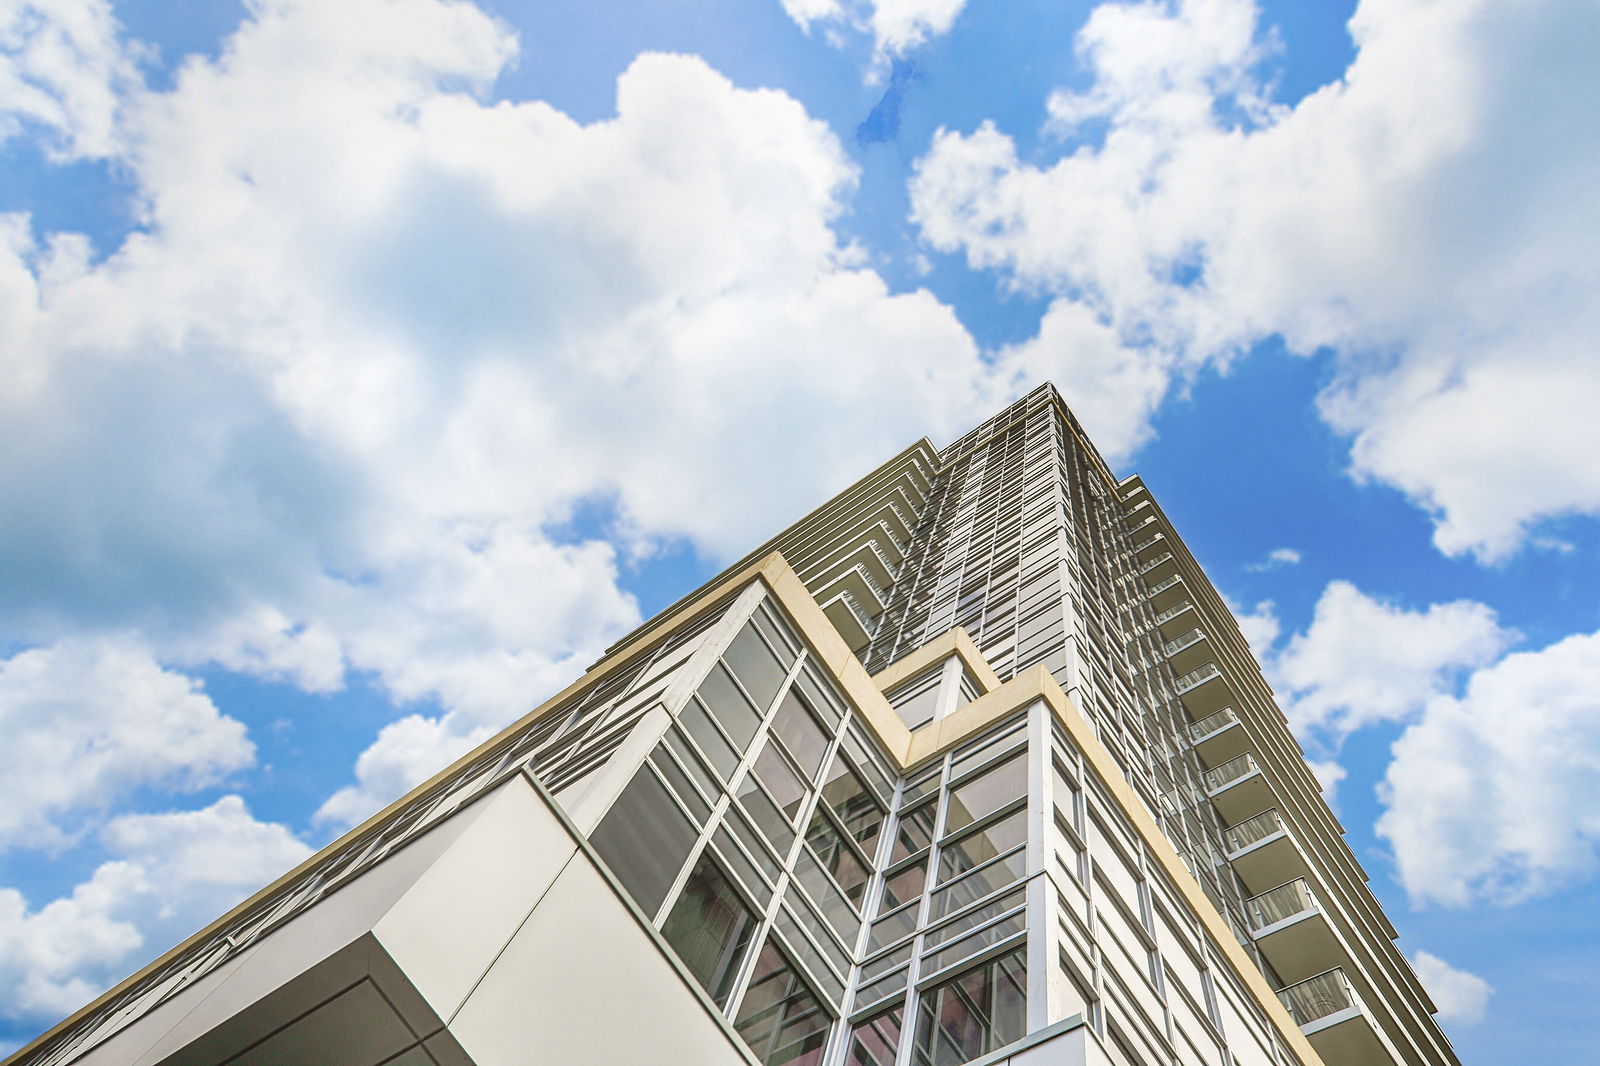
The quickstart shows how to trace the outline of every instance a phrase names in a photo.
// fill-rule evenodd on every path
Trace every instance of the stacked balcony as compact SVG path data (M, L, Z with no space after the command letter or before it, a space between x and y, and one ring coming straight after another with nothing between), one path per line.
M1205 766L1216 767L1235 758L1249 750L1249 739L1233 706L1227 706L1191 724L1188 730L1189 740Z
M1249 891L1260 893L1272 886L1281 885L1303 877L1309 872L1309 866L1289 827L1276 809L1270 809L1226 829L1223 834L1227 859L1236 874Z
M1342 968L1336 967L1285 987L1278 994L1281 1001L1327 1066L1367 1066L1378 1063L1397 1063L1407 1061L1375 1022L1360 996Z
M1271 787L1252 755L1248 752L1206 771L1204 780L1207 795L1225 822L1238 822L1266 808L1275 807L1276 799Z
M1245 908L1253 940L1281 978L1291 983L1304 979L1344 960L1345 954L1340 941L1306 879L1299 878L1245 900Z

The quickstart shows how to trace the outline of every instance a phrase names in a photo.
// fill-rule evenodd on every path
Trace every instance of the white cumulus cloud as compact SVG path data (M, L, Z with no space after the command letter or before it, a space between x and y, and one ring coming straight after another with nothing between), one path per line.
M85 811L107 808L140 787L192 791L254 763L254 749L241 723L222 714L192 678L162 667L138 641L123 639L67 639L47 647L24 651L0 662L0 808L0 850L16 845L59 846L80 828Z
M44 1020L71 1012L116 980L171 946L310 854L310 849L280 825L256 821L238 796L225 796L205 809L124 816L110 821L101 834L113 857L65 895L33 908L18 889L0 887L0 1017L15 1021Z
M1294 636L1268 661L1267 674L1282 697L1293 730L1303 737L1314 733L1337 743L1345 734L1376 722L1404 719L1420 712L1431 697L1449 690L1465 670L1492 662L1516 636L1499 625L1493 611L1481 603L1462 600L1413 611L1369 596L1348 582L1335 580L1326 586L1316 606L1310 627Z
M1515 901L1548 892L1594 873L1600 834L1600 688L1600 634L1573 635L1539 650L1514 653L1472 674L1461 695L1438 695L1394 745L1393 761L1379 792L1387 808L1377 830L1394 848L1400 880L1414 900L1464 906L1474 900Z
M1596 79L1588 45L1600 38L1600 9L1585 4L1363 0L1349 24L1358 53L1343 77L1290 106L1270 102L1271 37L1260 32L1250 0L1187 0L1098 6L1078 36L1077 52L1093 78L1087 88L1052 95L1050 129L1064 140L1056 160L1024 161L1009 136L991 124L938 134L912 182L913 217L930 243L1093 318L1125 351L1101 366L1113 389L1137 367L1140 395L1160 397L1166 382L1225 365L1262 339L1280 335L1293 352L1334 349L1335 373L1319 404L1324 419L1351 439L1351 472L1398 487L1433 516L1438 548L1494 562L1519 549L1543 518L1600 512L1600 467L1571 462L1599 447L1600 376L1591 373L1600 328L1600 269L1588 237L1600 227L1600 132L1587 107Z
M1416 974L1434 1001L1441 1021L1472 1025L1482 1021L1493 989L1488 982L1476 975L1456 968L1428 952L1419 949L1412 958Z
M0 4L0 143L33 127L43 132L42 145L47 153L59 160L107 157L118 150L118 112L127 93L140 85L140 48L123 39L108 0L3 0Z
M879 57L904 53L949 30L966 4L966 0L780 0L785 12L800 26L809 32L814 25L836 34L844 28L871 34Z

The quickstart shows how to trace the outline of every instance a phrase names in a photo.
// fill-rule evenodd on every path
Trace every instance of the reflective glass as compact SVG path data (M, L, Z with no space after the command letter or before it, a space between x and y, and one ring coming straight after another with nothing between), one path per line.
M946 833L953 832L996 811L1010 802L1026 794L1026 755L1012 759L951 789L945 828Z
M882 809L843 755L835 759L821 790L823 798L829 803L846 832L856 841L867 856L873 856L884 815Z
M1025 843L1027 838L1026 809L1019 809L1012 814L979 830L942 845L940 850L939 881L943 883Z
M752 939L757 923L755 916L707 851L702 854L662 927L663 936L675 949L683 963L719 1005L725 1005L745 951Z
M936 810L936 804L930 801L908 811L901 811L895 841L891 855L891 861L898 861L926 848L932 842Z
M694 826L670 798L665 787L648 766L641 767L588 838L590 842L645 915L654 915L683 865L697 836Z
M1025 952L1019 951L980 965L957 977L921 992L912 1062L919 1066L959 1066L1024 1036L1026 1020L1026 983Z
M753 770L771 797L792 823L798 819L803 805L809 793L806 787L788 763L769 742L756 758Z
M817 997L799 976L783 949L769 939L758 958L747 990L740 1005L735 1027L759 1060L767 1066L781 1066L792 1063L798 1066L817 1066L820 1062L832 1020Z
M914 899L922 893L926 882L926 861L922 860L885 877L880 910L886 911Z
M850 846L846 844L838 830L824 812L818 810L814 815L807 833L807 840L823 865L839 884L853 904L858 904L870 875L869 870Z
M745 695L738 688L722 663L714 665L699 690L699 694L706 703L713 716L733 740L737 749L742 752L748 745L760 723L760 717Z
M786 670L754 629L746 625L731 643L724 656L726 662L754 700L759 710L764 711L769 707L786 674Z
M801 768L808 780L814 780L826 753L829 738L815 718L805 699L792 687L780 704L775 716L772 729L781 739L787 751Z
M704 707L698 699L690 699L680 713L679 719L683 727L699 746L711 764L725 780L730 777L738 762L738 755L714 724Z

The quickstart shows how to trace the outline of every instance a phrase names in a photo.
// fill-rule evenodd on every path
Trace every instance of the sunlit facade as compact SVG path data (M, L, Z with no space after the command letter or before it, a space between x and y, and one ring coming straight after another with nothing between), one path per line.
M471 1066L523 1063L849 1066L1090 1066L1376 1066L1456 1062L1233 620L1140 479L1112 477L1053 388L1043 386L942 451L917 443L619 643L576 684L17 1054L15 1063Z

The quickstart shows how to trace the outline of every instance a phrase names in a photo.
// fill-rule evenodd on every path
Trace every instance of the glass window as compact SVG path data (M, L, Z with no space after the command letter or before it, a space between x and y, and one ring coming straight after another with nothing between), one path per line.
M738 762L738 755L715 725L699 699L691 698L679 714L681 724L705 754L710 763L724 779L730 778Z
M696 838L696 830L648 766L640 768L588 839L645 915L654 916L683 865Z
M759 1060L767 1066L790 1064L797 1066L819 1066L832 1020L825 1011L821 1002L800 977L783 949L769 939L757 960L748 989L740 1005L735 1027Z
M856 853L843 839L837 828L823 811L819 810L814 814L806 839L817 855L820 862L833 876L853 904L859 905L860 899L870 875L869 870Z
M880 904L880 911L888 911L921 895L926 883L926 859L913 864L895 873L886 876Z
M771 704L786 675L784 667L752 627L746 625L733 640L724 656L726 662L754 700L759 710L764 712Z
M932 918L937 919L953 913L965 906L1012 884L1023 877L1025 870L1025 854L1019 851L1008 857L973 871L953 881L932 895Z
M925 802L921 806L901 812L890 861L898 861L926 848L932 842L936 810L934 802Z
M913 1061L918 1066L959 1066L1024 1036L1026 1019L1026 983L1025 952L1018 951L988 962L923 992L920 998Z
M1013 758L990 770L951 789L945 829L947 833L953 832L998 810L1010 802L1026 794L1026 755Z
M882 809L843 755L835 759L821 790L823 798L829 803L846 832L858 843L867 856L873 856L884 815Z
M722 663L714 665L699 690L699 694L705 701L712 715L734 741L737 749L742 752L748 745L760 723L761 718L744 694L738 688Z
M823 760L830 739L817 721L805 699L792 687L781 702L773 722L773 729L783 742L785 749L802 769L808 781L814 780Z
M752 939L757 924L755 915L739 896L728 878L707 852L702 854L662 927L662 935L677 952L681 960L717 1003L725 1006L741 961Z
M1027 838L1026 810L1021 809L983 828L942 846L940 852L939 881L945 882L1025 843Z
M852 1031L850 1044L846 1059L847 1066L893 1066L901 1034L902 1008L896 1007L859 1023Z
M772 798L792 823L798 820L803 805L809 794L807 787L799 778L786 760L769 742L764 747L754 762L753 771Z

